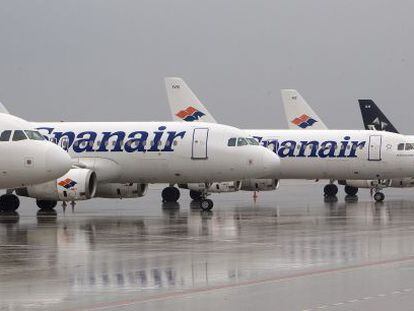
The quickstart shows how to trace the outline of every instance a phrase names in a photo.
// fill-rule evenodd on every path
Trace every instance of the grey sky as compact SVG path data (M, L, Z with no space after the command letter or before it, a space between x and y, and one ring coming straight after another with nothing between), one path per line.
M43 121L65 120L116 121L170 120L163 81L164 76L182 76L220 122L247 128L286 128L279 88L297 88L330 127L337 128L362 128L357 101L357 97L372 97L383 109L400 130L407 133L414 133L412 118L414 33L414 1L381 1L377 0L351 1L332 1L289 0L283 1L224 0L210 1L184 0L72 0L68 1L0 0L0 99L11 112L30 120Z

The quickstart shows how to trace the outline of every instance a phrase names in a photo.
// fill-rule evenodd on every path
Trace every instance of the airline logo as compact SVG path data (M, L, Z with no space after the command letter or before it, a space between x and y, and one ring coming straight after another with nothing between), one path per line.
M281 158L298 158L302 157L311 158L358 158L358 152L365 148L366 141L352 140L350 136L344 136L341 141L326 140L322 141L310 140L312 141L302 140L298 141L294 140L280 140L276 139L268 140L261 137L255 136L259 143L265 147L271 150Z
M157 130L150 132L138 129L130 132L120 131L111 132L111 131L96 132L92 130L79 132L69 131L59 131L49 127L41 127L37 129L44 134L45 139L64 145L66 150L72 150L76 153L91 152L125 152L129 153L138 152L173 152L176 141L184 139L187 131L180 131L168 130L167 127L162 125L157 128ZM164 144L160 143L164 140Z
M312 118L305 114L302 114L301 116L294 119L291 122L296 125L304 129L311 126L317 122L316 120Z
M185 109L178 112L176 115L177 116L185 121L190 122L196 121L198 120L205 115L204 113L198 110L191 106L190 106Z
M74 186L78 183L73 180L69 178L68 178L64 180L63 180L58 183L58 185L64 188L69 190L70 189L74 187Z

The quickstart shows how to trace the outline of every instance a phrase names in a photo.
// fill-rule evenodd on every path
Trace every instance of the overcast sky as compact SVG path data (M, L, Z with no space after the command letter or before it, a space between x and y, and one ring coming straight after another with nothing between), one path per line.
M356 98L373 98L402 132L414 134L413 115L414 81L413 76L414 34L413 1L280 0L260 1L256 0L212 1L182 0L59 0L0 0L0 99L12 113L33 121L129 121L170 120L163 80L164 76L179 76L184 78L218 121L244 128L286 128L280 94L280 88L297 88L331 128L363 128Z

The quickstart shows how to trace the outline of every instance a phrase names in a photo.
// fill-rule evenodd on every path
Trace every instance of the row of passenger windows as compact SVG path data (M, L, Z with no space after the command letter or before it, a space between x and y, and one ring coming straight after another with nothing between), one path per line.
M237 138L230 138L228 141L228 146L234 146L255 145L259 145L259 143L253 138L245 137L247 138L241 137Z
M414 143L401 143L399 144L398 145L398 150L414 150Z
M11 136L12 137L12 141L17 141L29 139L32 140L44 140L44 138L38 131L30 130L13 130L15 131L9 130L4 130L0 135L0 141L4 142L6 141L10 141Z

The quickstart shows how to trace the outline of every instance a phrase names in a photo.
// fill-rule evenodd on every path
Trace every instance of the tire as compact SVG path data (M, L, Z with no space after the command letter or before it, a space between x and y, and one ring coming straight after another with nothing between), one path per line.
M175 187L171 187L171 186L163 189L162 194L162 198L163 202L177 202L180 197L180 190Z
M48 210L54 209L56 207L57 203L57 201L49 200L36 200L36 202L37 206L41 209Z
M202 193L198 191L190 190L190 193L189 194L191 199L194 200L200 200L202 195Z
M356 196L356 193L357 195L359 189L356 187L349 186L345 186L345 188L344 189L346 194L350 196Z
M20 204L19 198L15 195L13 194L7 194L0 196L0 210L6 212L13 212L17 210Z
M376 192L374 195L374 200L377 202L381 202L385 199L385 195L381 192Z
M214 204L212 200L208 199L202 199L200 202L200 208L204 211L209 211L213 208Z
M324 187L324 195L330 197L336 196L336 195L338 192L338 187L334 184L329 184Z

